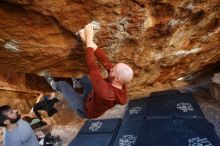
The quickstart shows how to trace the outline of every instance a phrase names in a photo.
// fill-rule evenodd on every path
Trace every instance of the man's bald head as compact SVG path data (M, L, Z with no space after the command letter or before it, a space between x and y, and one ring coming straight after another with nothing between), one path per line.
M121 63L116 64L111 70L110 75L111 78L117 78L123 83L127 83L132 80L133 76L133 71L127 64Z

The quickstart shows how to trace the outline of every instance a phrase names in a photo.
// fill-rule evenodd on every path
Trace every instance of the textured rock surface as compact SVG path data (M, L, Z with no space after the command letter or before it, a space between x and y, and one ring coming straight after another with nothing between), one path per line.
M33 93L37 93L38 95L41 91L44 92L52 90L49 85L45 84L45 80L43 78L33 74L18 73L10 72L1 72L0 75L0 89L3 90L8 90L22 92Z
M1 45L0 56L1 62L0 69L9 72L36 73L45 69L50 70L53 75L59 77L69 77L72 75L79 75L87 71L85 64L84 51L79 45L73 34L90 21L95 20L101 23L101 29L97 34L97 43L106 50L112 61L117 62L125 62L131 65L135 72L135 79L129 85L129 93L130 97L142 95L150 90L157 90L157 87L168 88L172 87L171 82L181 77L200 70L205 66L218 61L220 57L219 44L220 33L219 20L219 10L220 0L214 0L210 1L202 0L179 0L175 1L169 0L106 0L92 0L94 1L74 0L42 1L34 0L5 0L0 2L0 47Z
M36 101L36 97L38 96L37 94L23 93L21 92L7 91L0 90L0 95L1 99L0 101L0 105L8 104L12 106L15 109L20 109L18 110L22 113L28 113L30 109Z

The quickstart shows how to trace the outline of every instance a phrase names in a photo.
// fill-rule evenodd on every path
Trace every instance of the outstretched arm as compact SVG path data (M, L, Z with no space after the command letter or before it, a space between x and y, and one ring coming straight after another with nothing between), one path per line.
M97 48L97 47L93 41L93 37L94 33L92 28L91 27L91 26L86 25L85 28L85 41L87 49L86 50L86 58L89 74L90 75L93 87L93 88L96 92L96 94L102 95L106 95L107 90L99 90L103 88L106 89L108 87L108 83L103 79L101 74L100 69L98 65L95 60L94 50L95 52Z

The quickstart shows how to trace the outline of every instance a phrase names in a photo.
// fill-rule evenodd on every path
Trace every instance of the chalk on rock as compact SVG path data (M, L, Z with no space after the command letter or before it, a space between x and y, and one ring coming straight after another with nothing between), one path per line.
M93 21L87 24L92 26L94 31L96 32L97 31L101 28L100 23L96 21ZM82 29L79 30L79 31L75 33L75 35L79 35L79 33Z
M49 74L49 70L42 70L42 71L35 73L39 76L45 76Z
M100 23L95 21L90 22L88 25L91 25L92 26L94 30L99 30L100 28Z
M13 52L17 52L22 51L17 47L20 47L18 46L22 44L21 43L15 40L11 40L7 42L6 42L4 46L4 48L8 50Z

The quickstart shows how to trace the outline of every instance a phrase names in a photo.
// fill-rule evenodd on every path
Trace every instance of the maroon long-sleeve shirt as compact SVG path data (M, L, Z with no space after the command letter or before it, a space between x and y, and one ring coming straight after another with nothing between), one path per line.
M122 89L118 89L118 88L112 86L110 82L109 82L101 76L100 67L96 64L95 60L95 56L96 56L98 60L105 68L109 73L110 70L113 66L105 54L103 50L98 48L95 52L94 52L93 48L87 48L86 52L86 56L87 64L93 88L93 89L90 93L86 99L85 104L85 111L88 119L89 118L95 118L100 116L105 113L104 112L113 107L117 104L126 104L127 100L127 95L126 88L124 85Z

